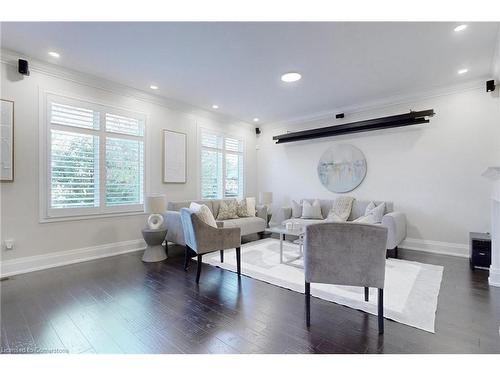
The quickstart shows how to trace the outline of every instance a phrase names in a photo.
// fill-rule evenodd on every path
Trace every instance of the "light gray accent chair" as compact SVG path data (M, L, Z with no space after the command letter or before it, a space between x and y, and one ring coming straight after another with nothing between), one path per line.
M236 248L237 272L239 278L241 274L241 239L240 228L222 228L224 227L215 228L205 223L191 210L187 208L181 208L180 215L184 233L185 245L185 260L184 269L188 269L191 257L197 256L197 270L196 283L199 283L202 265L202 257L204 254L216 251L220 251L221 259L223 263L223 250Z
M383 294L385 275L387 228L371 224L347 223L322 223L307 225L304 241L305 296L306 300L306 325L310 327L310 283L316 283L364 287L365 301L369 301L369 287L378 288L378 321L379 333L383 333L384 329L383 306Z
M407 229L406 215L401 212L394 211L394 207L393 202L386 201L385 212L381 223L375 225L386 227L388 230L386 249L393 251L395 257L398 258L398 246L406 239ZM287 222L292 221L299 222L304 225L307 225L324 222L327 217L329 212L332 207L335 200L320 200L322 219L310 219L292 218L292 207L283 207L281 214L283 218L282 225L285 225ZM359 200L355 199L353 203L351 212L348 221L352 221L364 215L366 208L371 201L367 200ZM315 199L303 199L298 203L302 204L303 200L308 200L311 204ZM383 202L381 201L373 201L377 205Z
M183 246L185 245L184 233L182 227L180 212L181 208L189 208L192 201L200 204L204 204L208 206L215 218L217 218L221 200L214 200L181 201L175 202L168 202L167 207L167 212L163 214L166 225L168 229L167 236L167 241ZM262 238L267 226L267 207L260 205L256 207L256 216L234 219L222 220L217 223L225 228L240 228L242 236L257 233ZM235 199L224 199L224 201L229 201Z

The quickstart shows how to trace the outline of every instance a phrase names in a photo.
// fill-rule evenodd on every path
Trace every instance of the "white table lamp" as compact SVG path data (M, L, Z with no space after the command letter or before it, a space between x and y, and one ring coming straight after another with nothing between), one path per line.
M271 203L272 205L273 197L273 193L271 192L261 192L260 195L260 202L261 204L269 206Z
M165 195L150 195L145 198L144 207L144 212L150 214L147 221L149 228L154 230L159 229L162 225L164 221L162 214L166 211L166 199Z

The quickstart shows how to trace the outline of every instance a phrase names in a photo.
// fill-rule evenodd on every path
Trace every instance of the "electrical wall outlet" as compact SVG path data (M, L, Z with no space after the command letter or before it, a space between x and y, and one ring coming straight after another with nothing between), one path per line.
M14 241L13 239L9 239L4 241L4 245L6 250L13 250L14 248Z

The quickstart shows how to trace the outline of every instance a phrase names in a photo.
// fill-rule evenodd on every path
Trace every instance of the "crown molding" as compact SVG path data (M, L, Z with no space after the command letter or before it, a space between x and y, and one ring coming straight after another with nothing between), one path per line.
M467 91L482 89L484 88L484 82L489 78L485 76L484 78L468 81L457 85L445 86L439 87L431 90L421 91L417 91L411 94L402 94L390 96L375 100L348 106L335 108L285 120L264 124L263 129L267 126L281 126L294 125L316 121L329 120L335 120L335 113L345 113L351 115L370 111L374 110L378 110L398 105L413 104L418 101L456 94ZM415 108L408 108L409 111Z
M15 67L19 58L24 58L30 60L30 70L39 73L101 90L153 104L184 113L191 116L197 116L226 124L227 125L238 123L252 129L256 125L222 113L214 113L181 101L157 95L96 76L44 62L10 50L0 49L0 62ZM459 84L439 87L429 90L419 91L409 94L398 94L374 100L343 107L339 107L273 122L258 124L263 128L271 126L284 126L324 120L333 120L336 113L356 114L377 109L382 109L396 105L411 104L417 101L454 94L462 92L484 88L484 82L492 77L485 76L479 79L469 81ZM491 74L500 81L500 28L499 30L496 57L492 61Z
M4 64L17 67L17 61L20 57L29 61L30 67L30 71L64 80L105 91L110 93L161 106L171 110L179 111L191 116L197 116L223 123L228 125L238 123L253 129L254 125L246 121L221 113L214 113L207 110L182 101L153 94L100 77L67 68L54 64L47 63L29 56L24 55L12 50L0 49L0 62Z

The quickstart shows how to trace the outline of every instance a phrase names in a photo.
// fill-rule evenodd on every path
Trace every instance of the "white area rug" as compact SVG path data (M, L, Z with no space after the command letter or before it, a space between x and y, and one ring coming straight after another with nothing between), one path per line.
M386 263L386 276L384 292L384 314L386 318L433 333L435 332L434 324L438 298L442 277L443 267L415 262L393 259L388 259ZM279 263L279 240L270 238L243 245L241 260L242 274L263 281L299 292L304 293L304 276L302 267L302 259L296 261L289 265ZM335 286L323 284L311 284L311 292L313 296L364 311L377 315L377 292L376 288L370 288L370 302L364 302L364 289L360 287ZM236 260L232 253L225 256L225 263L220 263L219 252L204 255L203 262L236 272ZM284 259L291 259L297 256L299 250L298 246L289 242L284 243Z

